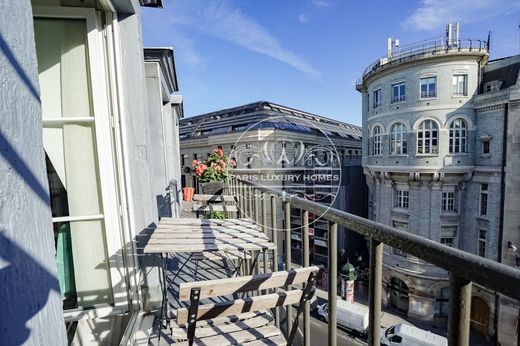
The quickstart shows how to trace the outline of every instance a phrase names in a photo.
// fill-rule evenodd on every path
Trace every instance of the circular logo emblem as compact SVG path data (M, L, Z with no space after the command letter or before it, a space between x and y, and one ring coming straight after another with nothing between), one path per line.
M262 187L296 195L302 198L320 203L329 208L334 204L341 184L341 164L339 155L333 142L329 137L330 131L322 129L314 123L304 119L287 116L278 116L269 118L247 126L237 139L233 146L229 155L229 176L244 181L254 182L257 187ZM265 203L261 200L273 196L258 191L252 194L245 194L235 186L231 185L232 192L244 199L245 205L249 205L250 200L260 201L259 211ZM255 211L248 208L240 208L241 214L252 219ZM323 216L310 214L309 219L309 226L319 219ZM271 228L270 222L259 219L262 227ZM305 225L301 221L299 225L292 224L292 229L300 228ZM277 198L282 199L277 195L273 195Z

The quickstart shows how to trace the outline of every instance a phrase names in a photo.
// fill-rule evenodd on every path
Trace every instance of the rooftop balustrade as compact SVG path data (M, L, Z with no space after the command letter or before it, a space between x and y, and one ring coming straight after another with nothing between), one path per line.
M417 43L402 47L396 47L386 55L378 59L368 66L364 71L361 78L356 81L356 88L359 90L363 88L363 84L366 79L374 73L384 68L392 67L401 63L411 61L425 57L437 55L456 53L460 52L471 53L487 53L489 50L489 40L475 39L459 39L450 41L442 40L426 41Z

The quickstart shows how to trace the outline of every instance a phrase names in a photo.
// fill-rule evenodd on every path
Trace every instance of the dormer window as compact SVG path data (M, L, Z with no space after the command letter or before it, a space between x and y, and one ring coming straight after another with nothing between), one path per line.
M502 81L496 80L498 81L493 81L485 83L484 86L484 93L490 93L499 91L501 87L502 83Z

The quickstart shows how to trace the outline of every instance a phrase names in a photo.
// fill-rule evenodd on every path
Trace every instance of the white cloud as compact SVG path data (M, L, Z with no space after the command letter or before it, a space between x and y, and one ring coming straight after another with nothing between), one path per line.
M404 29L415 31L423 31L438 30L443 28L446 23L458 21L462 23L469 22L479 21L504 12L509 12L519 8L519 3L507 0L459 0L455 1L451 0L422 0L420 6L409 16L404 20L401 24Z
M319 78L321 73L303 58L291 51L283 47L281 43L264 27L253 19L244 14L237 8L233 6L226 0L213 1L206 0L204 1L177 1L172 13L172 19L175 23L188 26L191 28L205 33L231 42L249 50L271 57L287 64L298 70L303 72L313 78Z
M298 18L298 20L302 23L307 23L309 21L309 17L305 14L300 14Z
M189 66L194 67L200 67L205 64L202 58L195 48L195 41L189 38L185 35L177 31L171 36L173 37L175 58L180 60Z

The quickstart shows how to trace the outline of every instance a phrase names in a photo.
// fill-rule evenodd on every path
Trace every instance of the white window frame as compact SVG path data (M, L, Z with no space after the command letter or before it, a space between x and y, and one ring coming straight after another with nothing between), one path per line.
M438 123L431 119L424 119L419 125L417 132L417 155L438 155L439 151L439 128ZM432 124L428 127L426 127L426 124ZM437 144L434 146L433 144L434 140ZM419 152L419 149L422 149L422 152ZM428 152L425 151L428 147Z
M454 74L452 78L452 83L454 88L453 93L456 96L467 96L468 94L468 74L464 74L460 73L461 74Z
M420 99L429 99L436 98L437 96L437 76L425 76L420 78L419 89ZM425 93L422 92L423 81L425 81L427 86L426 89L427 89ZM434 80L434 91L430 90L430 84L431 86L430 80Z
M383 89L379 88L373 91L373 107L371 108L375 109L378 108L382 106L382 90Z
M407 155L407 136L406 125L401 122L397 122L391 125L390 132L390 155ZM399 150L396 149L399 147Z
M62 19L82 19L86 21L87 35L87 60L92 101L93 118L73 118L79 122L93 122L94 126L100 189L103 210L103 214L95 215L53 218L53 222L66 222L90 220L104 220L104 225L111 287L113 295L113 304L101 304L91 309L83 308L64 310L64 318L68 321L94 316L104 316L120 313L128 310L128 293L123 275L125 268L122 258L117 254L124 245L121 239L121 225L119 213L119 201L117 195L117 186L119 182L113 177L117 176L114 167L115 158L113 152L110 117L110 107L107 95L110 95L107 84L108 72L105 65L106 59L103 30L99 13L94 9L88 8L33 6L33 18ZM67 119L58 118L44 120L44 124L67 122Z
M381 156L382 154L382 132L383 134L382 126L378 125L376 125L373 130L372 143L373 143L372 152L374 156Z
M442 211L446 211L451 212L449 211L455 212L456 210L456 195L455 191L444 191L442 192L441 203L441 207Z
M409 188L403 185L396 185L394 191L394 206L395 208L408 209L409 207Z
M404 81L396 83L395 83L391 85L392 92L392 96L391 103L397 103L402 102L406 100L406 85ZM401 90L401 87L403 87L403 90Z
M450 123L449 132L449 154L465 154L469 151L467 149L468 143L467 132L468 126L466 121L462 118L456 118ZM457 124L461 125L458 127L454 126Z

